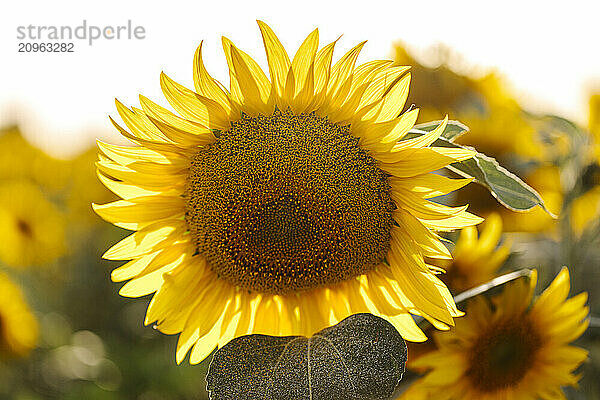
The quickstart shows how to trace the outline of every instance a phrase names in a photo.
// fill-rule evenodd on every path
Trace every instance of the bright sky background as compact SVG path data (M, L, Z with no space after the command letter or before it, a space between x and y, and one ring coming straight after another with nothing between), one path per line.
M378 1L374 0L348 1L304 0L298 1L213 1L199 0L188 2L173 0L159 2L141 1L25 1L4 4L0 19L0 52L2 56L0 80L0 125L18 122L26 136L56 155L68 156L89 145L96 136L116 141L117 135L107 119L109 114L115 116L114 97L118 98L128 106L137 106L139 92L165 106L159 85L159 73L163 71L182 84L193 88L192 63L194 50L202 39L205 64L212 75L227 84L226 64L221 49L220 35L227 36L266 68L266 61L256 19L264 20L272 27L292 55L310 31L319 26L321 43L327 43L344 34L336 53L337 57L358 42L369 39L359 61L390 57L393 42L399 39L418 51L436 43L444 43L462 55L465 61L486 68L495 67L509 80L521 101L527 106L561 114L585 124L587 115L587 97L592 89L600 91L600 53L598 43L600 36L600 1L419 1ZM18 53L17 25L81 25L85 18L89 26L126 25L128 20L145 28L145 40L99 40L89 47L85 41L75 41L75 53Z

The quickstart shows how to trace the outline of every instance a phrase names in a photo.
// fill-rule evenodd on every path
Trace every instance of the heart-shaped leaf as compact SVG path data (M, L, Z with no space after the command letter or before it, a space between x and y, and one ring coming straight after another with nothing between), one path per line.
M216 352L210 365L206 379L210 398L214 400L335 400L365 399L383 400L391 397L404 372L407 355L406 344L394 327L387 321L371 314L364 313L350 316L332 327L326 328L309 338L298 336L277 337L257 334L236 338Z

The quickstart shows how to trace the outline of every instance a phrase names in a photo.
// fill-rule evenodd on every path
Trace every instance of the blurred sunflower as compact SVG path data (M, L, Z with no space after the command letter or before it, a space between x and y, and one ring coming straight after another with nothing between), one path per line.
M467 227L461 230L460 236L452 253L453 260L439 260L434 263L445 270L445 274L440 275L443 282L448 286L452 293L457 294L493 279L499 269L510 254L510 245L505 243L501 246L497 247L502 235L502 221L498 214L494 213L487 218L479 237L476 227Z
M65 253L65 244L64 221L60 212L54 204L47 200L43 193L33 184L25 181L9 181L0 184L0 262L15 267L37 266L51 262Z
M516 160L539 163L539 167L515 171L530 185L537 190L545 201L549 210L556 214L560 209L563 197L558 169L551 166L548 160L559 144L545 145L537 135L533 124L504 83L495 73L490 73L480 78L474 78L454 72L448 65L452 55L443 47L436 51L439 67L431 68L420 63L408 53L405 47L396 43L394 50L394 59L397 64L410 65L415 78L406 104L418 104L421 109L419 120L440 119L447 113L469 126L468 137L457 138L457 143L468 144L475 147L480 151L499 160L502 165L507 165L514 170ZM515 213L505 208L484 188L477 185L470 185L455 195L458 204L468 201L472 211L487 218L490 213L497 212L502 216L505 231L516 231L537 232L555 229L556 220L538 207L526 213Z
M122 134L142 147L125 147L99 143L98 171L101 181L124 200L93 207L100 216L121 227L137 231L105 252L105 259L133 260L112 272L113 281L130 280L119 293L133 298L155 292L144 320L166 334L180 333L175 359L180 363L192 347L190 361L197 364L218 345L248 333L279 335L308 335L353 313L366 311L387 317L407 340L421 341L427 339L409 314L423 315L437 327L446 328L460 315L448 290L423 259L452 257L433 231L458 229L479 223L482 219L465 211L466 207L448 207L427 200L463 187L468 179L449 179L429 172L473 156L470 150L429 147L442 132L447 122L423 137L401 140L414 124L418 110L401 113L408 93L410 77L407 67L392 66L392 61L371 61L354 68L363 41L331 66L335 41L318 50L318 29L309 34L291 62L277 37L267 25L259 21L269 65L270 81L253 59L223 37L223 45L230 76L230 91L210 76L203 65L200 45L195 55L194 72L195 93L161 74L161 86L168 101L182 118L140 96L142 109L129 109L117 102L118 111L132 133L115 124Z
M27 355L36 345L38 334L38 325L37 321L26 303L20 290L15 284L10 281L6 275L0 273L0 357L15 357Z
M116 196L96 179L96 169L94 163L97 157L97 149L91 148L69 161L71 174L69 188L65 197L65 201L68 212L68 218L71 226L74 224L84 224L88 226L95 223L102 222L94 212L90 206L91 201L102 202L107 202L116 200Z
M594 223L597 223L600 216L600 94L593 94L589 100L588 129L591 135L592 147L591 145L592 164L588 169L584 177L584 193L573 200L570 210L570 222L574 233L579 236L589 227Z
M570 219L571 227L574 233L579 237L592 223L598 223L598 219L600 215L600 187L599 185L573 200L570 211Z
M48 191L54 193L59 191L64 188L68 181L69 169L66 161L56 159L48 155L41 150L31 145L23 136L17 126L12 126L0 129L0 182L10 180L22 180L31 182Z
M572 373L587 357L587 350L568 345L586 331L588 310L586 306L587 294L583 293L567 300L570 287L568 270L564 267L548 288L532 303L536 279L535 272L527 285L522 279L511 284L491 302L481 297L476 298L467 306L467 316L459 320L451 331L433 335L439 349L412 362L415 367L430 370L425 376L414 383L403 395L406 399L565 399L560 386L576 385L579 377Z

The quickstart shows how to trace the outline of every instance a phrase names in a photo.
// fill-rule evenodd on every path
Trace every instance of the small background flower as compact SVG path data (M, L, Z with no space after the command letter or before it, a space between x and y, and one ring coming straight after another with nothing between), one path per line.
M558 399L564 397L561 387L576 386L579 379L575 371L588 358L588 351L569 345L586 331L589 322L587 318L589 310L586 306L587 294L582 293L567 300L570 286L568 270L564 268L546 290L532 302L537 276L534 270L527 283L523 278L507 285L502 294L491 299L479 297L469 302L466 317L458 321L456 326L448 332L438 332L434 336L437 349L410 362L414 368L426 371L423 377L414 382L402 396L406 399L501 399L524 398Z

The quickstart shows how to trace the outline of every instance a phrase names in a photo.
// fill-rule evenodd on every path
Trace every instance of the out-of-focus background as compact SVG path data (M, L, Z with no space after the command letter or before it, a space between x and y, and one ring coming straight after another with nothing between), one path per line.
M507 77L516 98L531 109L558 113L584 124L586 117L587 91L600 85L600 54L594 50L597 37L597 22L600 6L597 2L578 0L569 2L519 1L514 0L485 4L475 1L446 2L442 1L401 2L395 1L303 1L288 3L277 1L122 2L111 0L94 3L71 1L48 2L25 0L3 10L0 16L0 53L3 59L0 80L0 123L19 122L28 137L53 154L70 156L85 149L94 136L117 137L107 119L107 114L114 114L114 97L119 98L126 106L136 104L139 92L163 105L158 77L163 70L177 81L192 86L192 56L200 41L204 40L203 57L210 73L224 83L229 79L221 47L221 36L227 36L241 48L252 52L261 66L267 67L255 19L260 19L270 24L290 53L294 52L309 32L319 26L321 43L329 43L343 34L336 53L341 54L358 42L368 40L359 61L391 56L391 42L402 40L431 67L438 62L429 47L443 42L461 56L450 59L453 68L462 73L481 76L490 68L496 68ZM17 53L18 43L36 40L17 39L19 25L27 35L29 26L81 26L85 20L87 26L112 27L132 25L144 28L144 39L98 39L89 44L89 38L75 40L74 53Z
M192 56L202 39L205 62L211 74L226 84L229 80L219 38L226 35L267 69L256 18L269 23L292 55L309 32L319 26L321 43L328 43L343 34L337 56L364 38L369 40L358 62L390 57L400 64L413 66L409 103L421 108L419 122L444 118L445 113L469 126L471 131L459 140L495 158L538 190L558 220L538 210L521 215L502 208L486 191L472 184L444 202L470 203L472 212L499 220L504 233L501 241L511 254L495 258L488 277L519 268L536 266L540 274L540 287L545 287L563 265L570 266L573 293L588 291L593 323L577 344L590 350L590 360L579 369L583 376L579 390L567 389L569 399L600 399L600 327L600 250L600 54L597 49L599 4L595 2L410 2L193 2L103 2L99 3L22 1L0 14L0 174L0 399L206 399L204 377L208 364L175 366L175 339L141 325L149 298L127 299L116 295L121 284L110 283L110 271L120 264L101 260L101 254L127 232L101 221L91 210L90 202L105 203L115 198L95 177L95 138L122 143L107 117L114 114L114 97L133 107L140 93L168 107L161 94L158 79L161 70L192 88ZM39 26L83 26L143 28L144 38L98 39L74 39L73 53L17 52L22 45L52 41L37 39Z

